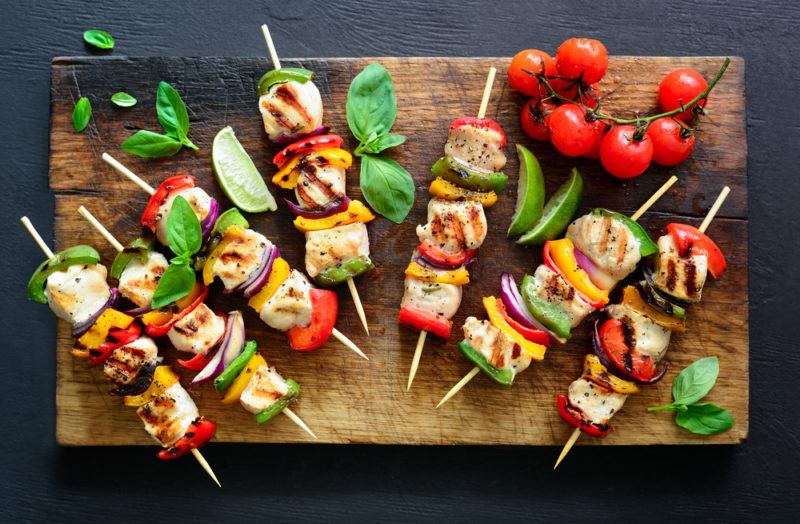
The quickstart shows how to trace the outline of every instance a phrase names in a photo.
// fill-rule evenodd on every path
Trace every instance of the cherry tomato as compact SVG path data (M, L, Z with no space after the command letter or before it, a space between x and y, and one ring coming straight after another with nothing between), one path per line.
M700 73L692 69L686 68L675 70L667 74L662 80L659 86L658 97L658 103L663 111L671 111L681 107L681 104L687 104L704 91L708 86L707 82ZM694 117L691 109L688 109L678 116L687 121L691 121ZM706 100L700 100L699 105L704 106Z
M570 79L576 79L582 76L582 81L587 84L598 82L606 73L608 65L608 54L604 45L598 40L583 38L572 38L563 42L556 52L556 68L559 76Z
M646 134L639 140L634 140L635 127L631 125L620 125L612 128L604 137L600 147L600 160L605 169L612 175L619 178L631 178L641 175L651 163L653 155L653 145L651 140Z
M542 96L546 96L547 92L545 86L540 86L537 78L525 72L526 70L538 73L544 72L545 75L552 76L556 74L555 63L548 53L535 49L528 49L521 51L514 56L508 70L508 81L512 88L528 96L538 98Z
M547 120L547 125L550 131L550 138L551 142L561 154L571 157L581 156L590 152L597 138L596 129L585 119L585 110L573 103L567 103L555 108Z
M556 79L550 81L551 86L559 95L572 101L576 101L578 90L578 82L573 80ZM599 83L594 83L590 85L583 84L581 91L581 103L587 107L593 109L597 107L600 94Z
M520 115L521 126L523 130L527 135L535 140L542 141L548 141L550 138L550 132L547 126L547 122L551 113L556 107L554 103L550 100L538 101L535 98L530 100L524 105Z
M610 127L601 121L593 121L588 123L594 135L594 142L590 150L581 156L591 159L598 159L601 145L606 131Z
M683 162L688 158L692 151L696 140L692 134L686 137L681 136L683 129L680 124L670 117L663 117L651 122L647 130L647 136L651 139L653 146L653 161L658 164L664 166L675 166Z

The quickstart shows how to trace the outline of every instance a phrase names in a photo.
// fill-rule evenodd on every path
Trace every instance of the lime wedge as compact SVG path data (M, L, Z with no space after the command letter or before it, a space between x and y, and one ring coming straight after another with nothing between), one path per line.
M545 187L541 166L535 156L526 148L519 144L515 144L519 160L519 174L516 205L507 234L508 237L519 235L530 229L541 216L544 203Z
M276 210L277 206L275 201L262 177L253 162L237 139L232 128L228 126L218 132L214 139L211 153L213 169L218 182L225 193L235 206L246 212L253 213Z
M583 180L577 168L573 168L569 179L561 186L544 207L541 217L531 230L526 233L517 240L517 244L528 245L542 245L545 241L554 239L566 229L579 207L583 188Z

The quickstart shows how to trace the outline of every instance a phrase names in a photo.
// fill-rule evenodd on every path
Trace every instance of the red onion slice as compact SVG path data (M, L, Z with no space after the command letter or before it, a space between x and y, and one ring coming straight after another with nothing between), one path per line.
M599 267L589 258L578 249L574 248L574 253L578 266L586 272L593 284L603 290L610 290L616 285L616 281Z
M308 133L303 134L287 135L283 135L271 140L272 142L280 145L287 145L298 140L317 135L323 134L327 134L330 129L328 126L322 126Z
M209 208L208 214L204 219L201 224L201 228L203 240L205 242L213 228L219 216L220 212L220 208L218 202L213 198L211 198Z
M563 344L567 341L557 336L537 320L529 311L520 293L513 276L507 272L501 274L501 296L506 307L508 314L515 320L524 326L529 328L542 330L550 336L551 342L558 342Z
M228 317L226 322L225 333L218 349L214 356L207 364L192 380L190 384L192 386L215 378L224 370L226 355L233 351L241 352L243 346L244 336L244 325L242 316L239 311L233 311ZM240 339L242 341L238 348L235 347ZM234 355L229 361L234 359Z
M284 199L293 215L297 216L301 216L305 218L324 218L334 214L346 211L351 203L351 198L344 196L329 203L320 209L314 210L305 209L305 208L287 199Z
M119 299L120 294L117 288L111 288L109 298L103 306L86 320L75 325L72 330L72 336L75 338L79 338L89 330L106 309L113 307Z
M229 334L221 345L220 350L223 354L222 359L222 366L223 370L229 366L231 362L237 358L244 349L246 336L245 327L243 316L240 311L233 311L229 313Z
M275 260L280 256L280 251L278 247L273 245L265 252L261 268L256 275L247 282L238 288L243 290L243 296L247 298L251 297L260 291L263 286L267 283L270 274Z

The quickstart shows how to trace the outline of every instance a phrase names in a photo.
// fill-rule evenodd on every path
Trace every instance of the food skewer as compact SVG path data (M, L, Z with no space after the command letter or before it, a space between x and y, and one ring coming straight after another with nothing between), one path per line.
M698 230L703 235L707 229L730 192L730 188L726 185L718 196L714 203L707 213ZM576 427L563 447L556 461L553 469L555 470L568 454L579 438L582 433L580 427Z

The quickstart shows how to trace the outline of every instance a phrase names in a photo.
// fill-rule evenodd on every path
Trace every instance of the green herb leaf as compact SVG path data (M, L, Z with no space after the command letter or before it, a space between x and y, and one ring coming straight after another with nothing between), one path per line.
M75 105L72 116L74 130L81 133L87 126L90 120L92 113L92 107L89 99L85 97L81 97Z
M719 365L717 357L708 357L699 360L693 363L680 372L678 376L674 379L672 387L672 393L675 404L690 405L700 400L707 395L714 385L717 379L719 372Z
M360 184L362 193L369 204L375 211L398 224L404 220L414 203L415 186L411 175L401 166L393 160L373 155L364 155L361 159Z
M701 403L689 405L685 411L679 411L675 418L676 423L682 427L693 433L704 435L708 435L720 433L729 429L733 426L734 422L733 418L727 410L712 403Z
M356 156L364 153L377 154L387 149L401 145L406 141L406 136L392 133L389 133L372 138L371 140L364 144L359 145L355 152Z
M123 92L117 92L111 96L111 100L116 106L125 108L132 107L137 104L137 99L127 93Z
M122 150L128 153L144 158L155 158L171 156L177 153L182 147L182 143L178 140L172 137L146 130L140 130L125 140L121 146Z
M91 29L84 32L83 37L85 42L100 49L106 50L113 49L115 44L114 38L108 33L104 31L96 29Z
M157 116L162 127L167 135L177 139L183 144L195 150L199 149L188 139L189 125L189 119L186 107L178 92L167 82L161 81L158 86L156 104Z
M171 250L179 257L183 257L187 259L199 251L202 243L202 232L200 223L194 211L186 199L181 196L177 196L173 202L167 221L167 234L168 244Z
M381 64L371 63L352 80L347 96L346 111L348 124L353 135L363 143L367 143L367 139L373 132L377 137L388 133L394 123L397 114L395 93L392 79L387 70Z
M195 274L193 270L189 265L183 264L171 264L161 277L154 293L151 305L153 309L157 309L167 305L187 295L193 289L195 282Z

